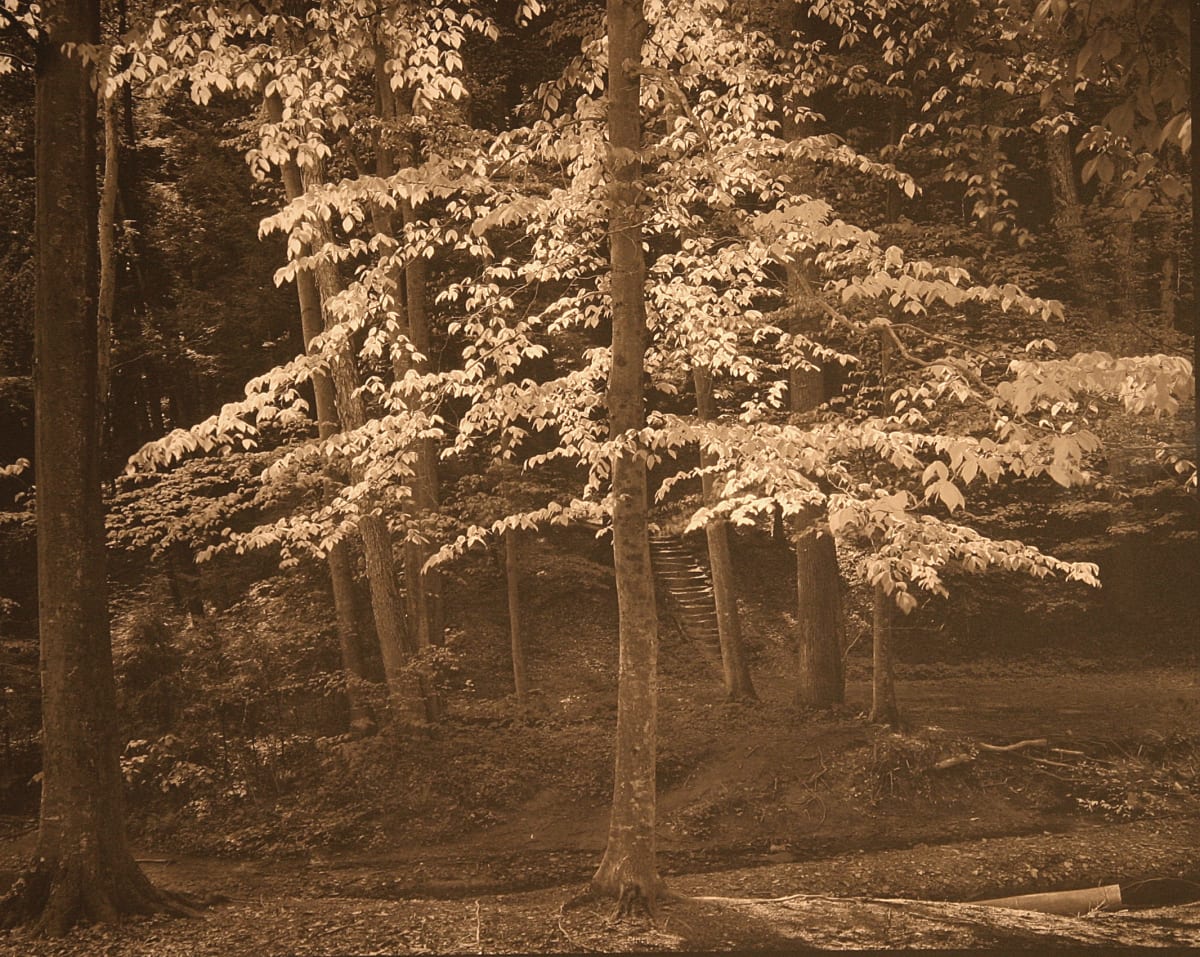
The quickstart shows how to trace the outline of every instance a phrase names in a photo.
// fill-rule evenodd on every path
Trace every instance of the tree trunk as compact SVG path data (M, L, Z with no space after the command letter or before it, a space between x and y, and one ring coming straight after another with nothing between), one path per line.
M62 44L95 44L99 37L99 0L58 0L42 6L48 31L38 45L36 90L37 276L35 341L36 455L40 664L42 686L43 744L41 814L33 865L0 902L0 926L32 922L40 932L59 936L80 920L113 922L125 914L180 908L152 886L135 863L126 838L114 676L108 619L104 512L101 494L96 167L96 103L91 70L77 53L66 57Z
M1193 228L1192 243L1192 303L1190 323L1193 339L1193 379L1200 378L1200 334L1196 334L1200 323L1200 253L1196 248L1196 223L1200 221L1200 165L1195 154L1197 141L1193 138L1191 162L1191 207ZM1190 108L1193 118L1200 112L1200 83L1195 82L1198 74L1193 71L1190 92ZM1194 45L1196 37L1200 37L1200 4L1192 3L1191 7L1190 34ZM1200 450L1200 415L1193 415L1194 423L1193 448Z
M798 659L797 702L806 707L827 708L844 701L844 680L841 649L844 630L840 592L841 583L835 542L821 513L815 509L794 523L797 582L797 641ZM795 334L814 334L818 327L801 272L804 267L797 264L788 266L789 295L794 307L790 329ZM823 401L820 371L792 368L789 389L789 404L792 412L809 411Z
M893 638L894 603L881 585L875 585L873 593L873 669L871 721L886 724L896 728L899 724L900 718L895 691L894 677Z
M1069 268L1078 297L1093 318L1101 318L1108 312L1098 282L1099 277L1098 258L1083 220L1082 205L1078 193L1069 136L1065 131L1048 129L1043 137L1054 208L1053 225L1062 244L1063 254Z
M358 622L349 542L344 540L332 545L327 555L341 663L348 677L347 696L351 728L358 731L367 731L374 724L358 683L370 681L364 661ZM305 273L297 276L297 294L301 316L303 342L307 350L313 338L321 332L323 325L319 294L312 275ZM338 432L338 424L333 387L327 375L316 375L312 377L319 437L324 441ZM325 475L326 497L332 496L333 476Z
M523 707L527 704L528 694L525 653L520 612L519 579L519 532L515 529L508 529L505 533L505 565L510 632L511 652L515 694L519 705Z
M752 682L740 626L740 616L737 604L736 583L729 541L729 522L722 517L709 522L705 529L713 587L722 660L723 678L728 700L757 700L757 695ZM703 422L715 419L711 376L704 370L696 369L693 377L696 391L698 416ZM714 505L714 477L705 473L702 478L702 492L705 505ZM705 469L714 464L714 456L701 452L701 464Z
M108 439L108 425L111 384L111 358L116 299L117 276L116 253L116 223L120 157L116 98L105 95L101 89L100 96L104 135L104 165L99 214L99 260L100 268L98 310L98 379L99 419L98 432L101 443L102 460L112 451Z
M893 659L893 625L895 614L894 603L882 587L876 584L873 590L873 611L872 624L873 646L871 720L898 728L900 718L895 691ZM881 398L883 414L892 414L891 375L894 344L884 330L879 333Z
M1160 274L1160 319L1165 327L1170 328L1174 326L1176 317L1176 278L1178 270L1178 265L1174 252L1168 252L1163 259Z
M444 632L441 571L437 568L423 569L434 548L428 543L408 541L405 550L405 573L409 620L416 633L417 645L422 648L442 644ZM399 315L403 333L422 358L414 362L406 356L393 362L398 381L411 369L423 374L427 370L430 351L430 333L427 302L427 263L419 256L405 264L401 275L396 276L395 308ZM416 473L413 480L415 516L436 512L439 507L439 490L436 449L431 439L418 441ZM386 51L377 45L375 52L376 111L383 123L395 125L410 113L397 96L385 69ZM394 175L398 163L410 168L414 163L416 150L413 144L403 141L395 153L379 135L376 142L376 174L383 178ZM373 215L376 232L394 236L393 216L386 210L374 208ZM411 225L417 222L416 210L410 201L401 199L399 206L402 224Z
M613 464L613 545L619 613L619 677L614 794L606 851L591 884L594 892L617 898L619 913L640 909L653 910L661 882L657 874L655 844L656 784L656 688L657 618L647 525L647 492L645 459L631 451L615 453ZM612 360L608 388L609 433L614 439L644 426L643 382L646 323L644 292L645 266L642 249L638 192L641 134L639 54L647 31L640 0L607 0L607 20L609 45L608 96L610 239L612 319Z
M417 652L405 623L403 598L397 585L391 533L386 518L365 511L359 518L358 527L362 542L367 579L370 586L372 609L390 696L396 707L409 698L409 682L405 675L405 659ZM366 412L362 399L357 392L360 382L355 358L348 346L330 362L339 421L345 431L352 431L366 424ZM338 322L328 309L328 303L342 291L343 286L335 264L325 259L316 268L316 283L321 297L325 328L330 329ZM434 720L439 712L427 677L421 677L418 681L426 719ZM319 184L319 174L309 166L303 168L305 187ZM332 240L328 225L318 221L317 233L325 243ZM357 482L363 477L353 468L350 479Z
M902 113L902 101L897 97L892 97L888 105L888 145L894 149L898 145L904 120ZM903 206L904 197L900 186L893 182L889 182L885 184L886 194L886 222L891 223L897 223ZM895 162L894 153L890 161Z
M1137 322L1140 310L1140 281L1144 271L1139 258L1134 221L1123 211L1119 211L1113 229L1113 242L1116 254L1112 257L1112 267L1116 282L1115 301L1119 320L1130 323Z
M839 572L834 541L828 525L814 509L800 521L795 543L797 563L798 625L798 662L797 703L803 707L828 708L844 701L844 678L842 662L842 613Z
M373 723L369 710L357 685L370 680L363 657L361 637L359 631L352 566L348 542L342 541L332 546L327 555L341 663L348 676L347 699L352 729L366 731ZM322 332L324 327L319 291L311 274L306 272L297 275L296 284L304 347L308 349L312 340ZM340 430L333 386L328 376L318 374L312 377L315 411L319 437L325 441ZM304 192L299 168L292 162L284 164L282 173L287 199L293 200ZM277 98L267 104L273 122L281 118L281 104ZM331 495L334 478L327 474L325 480L327 498Z
M404 617L404 604L396 582L391 533L385 518L365 511L358 522L371 598L372 610L390 699L397 710L411 699L410 681L406 674L405 662L416 650L409 636ZM330 369L338 423L346 432L360 428L366 423L366 409L357 391L360 384L356 361L350 349L346 347L330 361ZM344 288L335 263L325 259L315 269L315 282L321 307L323 329L333 328L337 321L328 310L328 303ZM304 165L297 182L294 163L287 163L284 168L285 186L291 199L311 186L320 186L322 172L317 163ZM420 675L417 680L422 709L427 720L435 720L441 711L428 676ZM276 123L282 115L282 104L277 95L266 98L269 115ZM317 218L313 222L321 243L333 241L329 224ZM363 477L352 470L351 480L358 481Z
M441 571L436 568L422 570L434 549L430 543L409 542L406 568L406 579L411 594L415 596L414 607L418 632L418 642L423 647L442 644L444 632ZM418 257L406 264L404 278L408 339L423 358L414 364L417 372L427 372L430 350L430 335L427 302L427 266L423 257ZM419 439L417 446L417 461L413 484L414 501L417 516L435 513L439 510L439 486L436 449L432 439ZM405 224L416 222L416 215L411 203L403 202L401 208Z

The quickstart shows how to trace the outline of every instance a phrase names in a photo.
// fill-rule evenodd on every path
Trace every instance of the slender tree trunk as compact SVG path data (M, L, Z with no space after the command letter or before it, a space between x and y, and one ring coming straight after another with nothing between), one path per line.
M332 545L327 556L342 669L348 674L347 697L352 730L366 731L374 724L358 683L370 681L363 657L349 543L344 540ZM303 341L306 349L323 328L319 292L310 273L297 275L297 293L301 317ZM332 383L326 375L315 375L313 379L314 398L319 436L323 441L338 432L337 413ZM333 493L331 476L325 476L326 496L331 497Z
M875 585L873 593L873 669L871 721L886 724L896 728L899 724L900 718L895 691L893 641L894 602L881 586Z
M409 619L420 648L442 644L444 632L441 571L436 568L424 570L425 563L434 550L431 544L409 540L405 548L405 572ZM428 369L430 352L430 327L427 303L427 263L423 257L417 257L405 264L401 275L396 276L396 309L399 314L403 333L421 358L415 361L407 357L397 359L394 372L399 380L411 369L423 374ZM439 507L439 490L436 449L432 439L418 440L413 492L416 517L436 513ZM376 111L383 123L395 125L408 118L409 112L391 87L391 81L385 69L386 51L377 45L375 55ZM395 151L379 136L376 145L376 173L385 178L395 174L398 163L406 167L414 165L416 150L412 143L402 139ZM373 210L376 232L394 236L393 215L379 208ZM405 226L417 223L416 209L406 198L399 203L401 222Z
M1200 378L1200 232L1195 228L1200 219L1200 163L1196 154L1197 138L1192 138L1191 172L1192 236L1192 305L1190 321L1193 337L1193 367L1194 385ZM1191 71L1190 106L1192 118L1200 114L1200 70L1194 69L1195 57ZM1200 4L1191 3L1190 36L1193 51L1200 35ZM1194 448L1200 451L1200 415L1194 415Z
M791 532L795 547L797 592L797 701L803 706L825 708L841 702L845 696L841 654L843 627L840 594L840 578L835 544L823 515L815 509L792 523ZM790 311L788 330L792 336L813 338L821 329L821 314L812 301L812 263L806 260L788 262L786 272ZM823 374L811 354L807 354L808 369L793 363L789 366L789 409L794 413L808 412L824 402ZM813 122L796 120L791 114L808 103L786 102L783 136L792 141L815 133ZM782 15L781 22L795 29L802 23L803 7L793 4Z
M1176 278L1178 271L1178 264L1174 253L1168 251L1163 260L1160 272L1160 318L1163 325L1168 328L1174 327L1176 316Z
M1103 317L1107 311L1099 283L1099 265L1095 249L1083 220L1083 207L1079 197L1069 137L1065 131L1048 129L1044 135L1044 144L1054 206L1053 225L1060 240L1078 297L1092 316L1096 318Z
M742 635L736 592L736 582L729 540L729 522L722 517L709 522L705 529L713 587L722 660L723 676L727 697L731 700L758 700L752 681ZM693 376L696 393L698 417L703 421L715 420L711 375L704 370L696 369ZM702 478L702 493L706 505L714 504L714 477L706 473ZM712 455L701 452L701 464L705 469L715 463Z
M390 696L396 706L409 697L409 682L405 673L405 660L417 651L406 626L403 599L397 584L391 532L384 516L363 513L358 523L377 634ZM330 363L339 420L345 430L352 431L365 425L367 417L363 402L357 391L360 383L356 362L350 348L346 347ZM344 289L335 263L325 260L316 266L316 282L320 295L326 330L338 323L328 310L328 303ZM428 676L421 676L418 680L426 720L436 720L441 711ZM303 170L306 188L319 184L319 174L307 165ZM325 243L333 240L327 223L317 222L318 235ZM357 469L351 469L351 479L358 482L362 478Z
M426 562L434 549L430 543L409 542L406 570L410 591L415 597L415 609L419 643L423 646L442 644L444 631L441 570L434 568L423 570ZM406 264L404 276L408 339L423 358L414 364L416 371L423 373L427 371L431 345L427 300L427 264L423 257L418 257ZM435 514L439 509L439 486L436 448L432 439L419 439L417 446L417 458L413 489L418 516ZM409 225L417 220L412 203L402 202L401 207L404 222Z
M619 612L619 675L614 794L606 851L591 884L595 892L618 899L618 912L654 908L660 885L656 864L655 824L656 804L656 690L657 618L647 524L646 460L633 452L617 452L613 462L613 544ZM644 426L643 384L646 319L644 293L645 270L638 205L641 136L640 77L641 46L647 31L640 0L607 0L607 19L609 44L608 97L610 240L612 316L612 360L608 391L609 431L614 439Z
M405 660L417 650L410 639L404 618L404 605L396 580L391 534L385 517L363 513L358 526L361 539L374 619L390 698L397 709L412 696L405 669ZM359 377L354 358L347 347L329 363L337 423L348 432L361 427L366 423L366 411L358 393ZM329 314L327 305L343 288L336 265L326 259L316 267L315 286L320 304L323 329L331 328L337 321ZM310 164L298 171L294 163L287 163L283 169L285 186L289 199L297 197L311 185L319 185L321 172ZM423 711L427 720L435 720L441 712L431 683L425 675L417 679ZM282 104L277 96L267 97L267 112L276 123L282 115ZM328 224L318 219L315 224L318 236L323 243L333 239ZM338 622L348 622L350 611L338 612ZM351 593L342 582L337 591L345 597ZM329 420L319 408L318 416L322 423ZM362 477L352 473L351 478L356 481Z
M888 144L893 148L898 145L902 127L904 123L902 112L902 102L898 97L894 97L889 100L888 109ZM904 199L903 193L897 184L890 182L885 185L886 193L886 221L894 224L899 218ZM892 162L896 161L893 155Z
M1139 296L1141 280L1144 271L1139 256L1134 223L1130 217L1123 212L1118 212L1113 235L1115 254L1112 261L1113 272L1116 279L1116 304L1121 320L1132 323L1137 320L1141 305Z
M895 615L895 606L891 598L881 586L875 585L873 591L872 635L873 639L872 695L871 720L897 727L900 721L894 681L893 626ZM880 376L883 411L885 415L892 413L891 391L892 387L891 379L893 343L886 333L881 331L879 335L880 355Z
M62 44L95 44L99 37L99 0L53 0L42 7L48 32L38 43L36 84L37 276L35 340L36 456L40 655L43 731L41 814L33 865L0 902L0 926L32 922L38 930L57 937L81 920L115 922L122 914L170 909L175 905L151 885L132 858L125 829L115 686L108 619L104 511L101 492L96 164L96 102L91 69L78 54L64 55Z
M346 541L340 541L329 549L327 564L329 571L342 669L348 674L347 700L352 728L366 731L373 723L370 712L357 685L370 680L364 660L357 611L350 548ZM324 325L319 292L312 274L305 272L298 275L296 282L303 341L306 351L314 338L323 331ZM312 377L315 410L319 437L324 441L340 431L333 384L327 375L319 374ZM282 173L287 197L290 201L303 193L303 186L299 168L290 162L284 165ZM276 122L281 114L281 104L276 100L267 107ZM332 494L333 478L327 475L325 481L327 498Z
M515 693L519 706L524 707L528 700L528 689L525 652L520 611L519 576L520 567L519 558L520 545L519 541L520 533L515 529L508 529L505 533L505 565L510 633L511 652Z

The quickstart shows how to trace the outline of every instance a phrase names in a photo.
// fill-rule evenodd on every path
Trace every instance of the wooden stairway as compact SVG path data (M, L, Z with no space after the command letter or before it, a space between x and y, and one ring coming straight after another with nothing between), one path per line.
M708 572L692 550L680 538L651 535L650 540L651 559L655 574L668 600L668 605L685 637L697 643L706 657L716 656L718 662L720 657L719 633L714 594Z

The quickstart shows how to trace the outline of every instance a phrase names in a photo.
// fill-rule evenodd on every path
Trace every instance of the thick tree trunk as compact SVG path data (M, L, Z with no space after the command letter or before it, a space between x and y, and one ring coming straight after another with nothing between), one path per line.
M1107 312L1104 298L1099 285L1099 266L1097 256L1083 220L1083 208L1078 192L1069 136L1065 131L1048 129L1044 135L1044 145L1054 207L1053 224L1060 241L1079 298L1093 317L1102 318Z
M117 284L116 241L116 225L120 156L117 122L117 103L114 97L104 96L101 90L100 96L104 136L104 165L99 214L99 233L98 237L100 270L98 308L98 384L97 388L100 405L99 433L103 458L109 453L108 428L111 376L111 359Z
M515 694L519 705L523 707L527 704L528 692L525 651L520 611L519 576L519 541L520 533L515 529L508 529L505 533L505 565L510 633L510 642Z
M729 541L729 522L722 517L709 522L705 529L713 587L722 660L723 678L727 696L731 700L757 700L757 694L752 682L742 635L736 592L736 582ZM711 376L704 370L696 369L693 376L697 400L697 415L703 422L715 419ZM714 477L706 473L702 478L702 494L706 505L714 504ZM714 464L713 456L702 452L701 465L706 468Z
M826 708L844 702L844 678L842 662L842 605L835 543L827 523L815 511L800 521L795 543L797 561L798 627L797 641L798 659L797 703L803 707Z
M99 438L97 205L96 190L96 103L91 70L77 53L66 57L61 45L97 43L99 34L99 0L59 0L42 6L49 33L38 45L36 86L37 276L35 341L36 457L39 613L43 726L41 815L33 866L0 903L0 925L33 922L40 931L59 936L80 920L115 921L127 913L173 909L173 903L149 883L134 861L126 840L114 678L108 618L104 519Z
M813 510L795 523L793 532L797 577L797 649L798 653L797 702L805 707L826 708L844 701L844 679L842 663L842 637L844 629L840 591L841 583L835 542L822 514ZM809 411L823 401L820 371L793 368L789 391L791 412ZM817 331L817 320L807 297L799 265L788 266L789 292L794 308L791 331L811 335Z
M656 693L657 617L648 535L645 459L631 452L618 452L613 461L613 544L619 612L619 675L614 794L606 851L591 884L594 891L618 899L618 912L653 908L661 885L656 866L655 822L656 806ZM608 390L609 434L615 438L644 426L643 380L646 321L644 293L645 270L638 205L641 129L639 64L646 29L641 0L607 0L607 18L609 43L608 96L610 240L612 316L612 361Z
M876 585L873 592L873 669L871 721L882 723L895 727L899 725L900 718L895 691L894 676L893 637L894 603L882 586Z

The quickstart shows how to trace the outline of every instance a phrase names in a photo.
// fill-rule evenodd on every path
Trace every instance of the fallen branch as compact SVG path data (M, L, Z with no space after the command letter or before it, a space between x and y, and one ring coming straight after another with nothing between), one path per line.
M943 759L932 766L932 770L940 771L974 761L976 756L969 753L963 753Z
M1007 745L994 745L982 742L976 742L975 746L981 750L1000 753L1017 752L1027 748L1040 747L1045 747L1049 744L1047 738L1037 738L1035 739L1026 739ZM932 766L932 770L939 771L969 763L976 759L977 753L964 752L946 758L939 761Z
M1016 742L1012 744L1000 746L979 742L978 747L985 750L996 752L1011 752L1033 747L1045 747L1049 744L1047 738L1038 738L1034 739L1027 739Z
M1039 764L1071 770L1075 770L1076 766L1069 764L1048 759L1025 755L1025 757L1029 760Z

